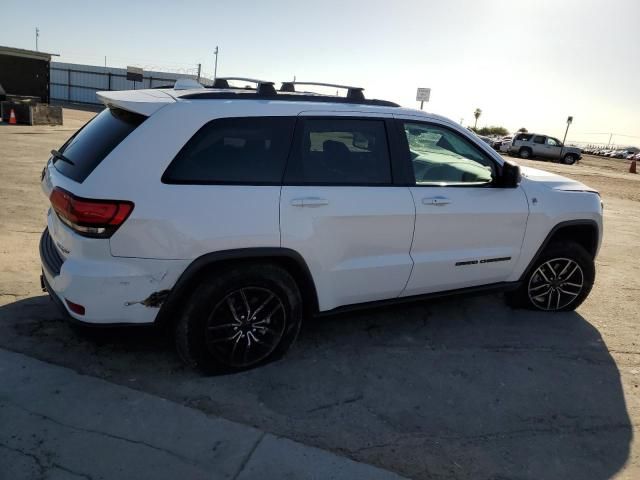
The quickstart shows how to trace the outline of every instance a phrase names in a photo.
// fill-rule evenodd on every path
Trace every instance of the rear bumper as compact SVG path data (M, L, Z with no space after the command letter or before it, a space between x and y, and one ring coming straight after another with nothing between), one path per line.
M63 258L46 229L40 241L40 254L42 266L42 284L57 306L67 317L85 324L103 325L122 324L149 324L155 321L161 302L146 301L153 295L154 299L163 297L158 293L170 290L189 262L181 260L162 260L115 257L111 256L98 259L71 256ZM66 300L85 307L85 315L73 313L66 304Z
M46 279L44 272L40 275L41 287L43 291L49 294L51 299L59 311L65 318L71 320L75 320L69 314L62 300L51 287Z

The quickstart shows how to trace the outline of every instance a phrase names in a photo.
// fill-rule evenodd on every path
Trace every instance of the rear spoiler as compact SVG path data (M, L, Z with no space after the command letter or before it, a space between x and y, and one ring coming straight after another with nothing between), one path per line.
M118 108L146 116L149 116L167 104L177 101L171 95L159 90L128 90L126 91L100 91L96 92L97 97L105 106Z

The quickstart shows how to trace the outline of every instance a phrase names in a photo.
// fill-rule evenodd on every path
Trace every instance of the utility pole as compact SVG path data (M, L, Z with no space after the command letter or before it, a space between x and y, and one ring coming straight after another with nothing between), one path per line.
M217 77L217 68L218 58L219 48L220 47L216 46L214 52L215 56L214 75L214 83Z
M607 147L608 145L608 148L611 144L612 139L613 135L613 133L610 133L610 135L608 143Z
M573 120L573 118L572 116L568 116L567 121L567 126L565 132L565 133L562 144L560 158L562 162L563 156L563 154L566 140L569 127L571 124Z
M198 63L197 78L198 83L200 83L201 73L201 63Z
M104 59L104 65L106 69L107 66L107 58L105 54Z
M38 43L39 33L39 29L37 26L35 29L35 46L36 44L35 50L38 51Z

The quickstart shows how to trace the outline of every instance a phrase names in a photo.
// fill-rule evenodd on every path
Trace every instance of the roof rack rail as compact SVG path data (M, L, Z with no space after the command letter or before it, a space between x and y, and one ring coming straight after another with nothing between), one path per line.
M256 84L256 93L261 96L274 95L277 93L274 87L274 82L244 77L219 77L215 79L211 88L226 89L234 88L229 85L229 81L242 81Z
M295 85L302 85L319 86L346 89L347 93L346 98L360 101L365 99L363 92L365 88L345 85L327 83L317 82L312 82L294 81L292 82L283 82L281 86L280 91L285 92L295 92Z

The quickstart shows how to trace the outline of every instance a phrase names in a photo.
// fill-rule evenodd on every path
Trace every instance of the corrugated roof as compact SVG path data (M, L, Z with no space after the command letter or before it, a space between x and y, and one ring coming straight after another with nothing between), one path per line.
M50 60L52 56L59 56L59 54L48 53L39 51L30 50L11 47L4 46L0 46L0 55L5 55L16 56L26 58L38 59L43 60Z

